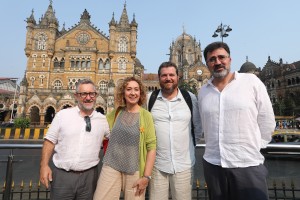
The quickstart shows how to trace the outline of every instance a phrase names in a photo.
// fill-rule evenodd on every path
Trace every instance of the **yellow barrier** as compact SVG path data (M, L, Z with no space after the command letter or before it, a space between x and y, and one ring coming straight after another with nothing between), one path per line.
M300 135L300 129L277 129L279 130L275 130L273 134L273 136L278 135Z
M42 140L48 129L46 128L28 128L24 129L16 128L1 128L0 131L0 140L2 139L7 140L12 139L16 140L21 139L27 139Z

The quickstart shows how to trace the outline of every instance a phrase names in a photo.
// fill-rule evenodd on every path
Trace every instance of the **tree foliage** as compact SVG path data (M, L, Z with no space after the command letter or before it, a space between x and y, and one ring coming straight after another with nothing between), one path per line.
M29 127L30 125L30 119L28 118L18 118L14 119L14 127L24 129Z

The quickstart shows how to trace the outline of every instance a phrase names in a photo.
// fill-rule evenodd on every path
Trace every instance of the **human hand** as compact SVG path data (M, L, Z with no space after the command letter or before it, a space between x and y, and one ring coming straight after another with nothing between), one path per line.
M143 177L141 178L140 178L134 183L133 188L135 188L136 189L135 196L141 196L145 191L148 185L149 181L147 178Z
M48 166L50 165L45 165L47 166L41 166L40 171L40 181L48 190L49 186L49 182L53 181L52 180L52 171L50 167Z

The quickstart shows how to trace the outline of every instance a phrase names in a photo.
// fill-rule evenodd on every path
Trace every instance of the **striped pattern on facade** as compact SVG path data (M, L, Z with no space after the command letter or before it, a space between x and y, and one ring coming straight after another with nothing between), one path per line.
M0 131L0 139L36 139L40 139L42 140L47 131L47 129L45 128L28 128L24 129L16 128L1 128Z

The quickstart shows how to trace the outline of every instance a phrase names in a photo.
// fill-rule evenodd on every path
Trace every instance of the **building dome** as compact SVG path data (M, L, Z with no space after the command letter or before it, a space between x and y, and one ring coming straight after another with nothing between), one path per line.
M244 63L241 67L239 72L242 73L254 73L257 69L255 65L251 62L248 62L248 61Z

